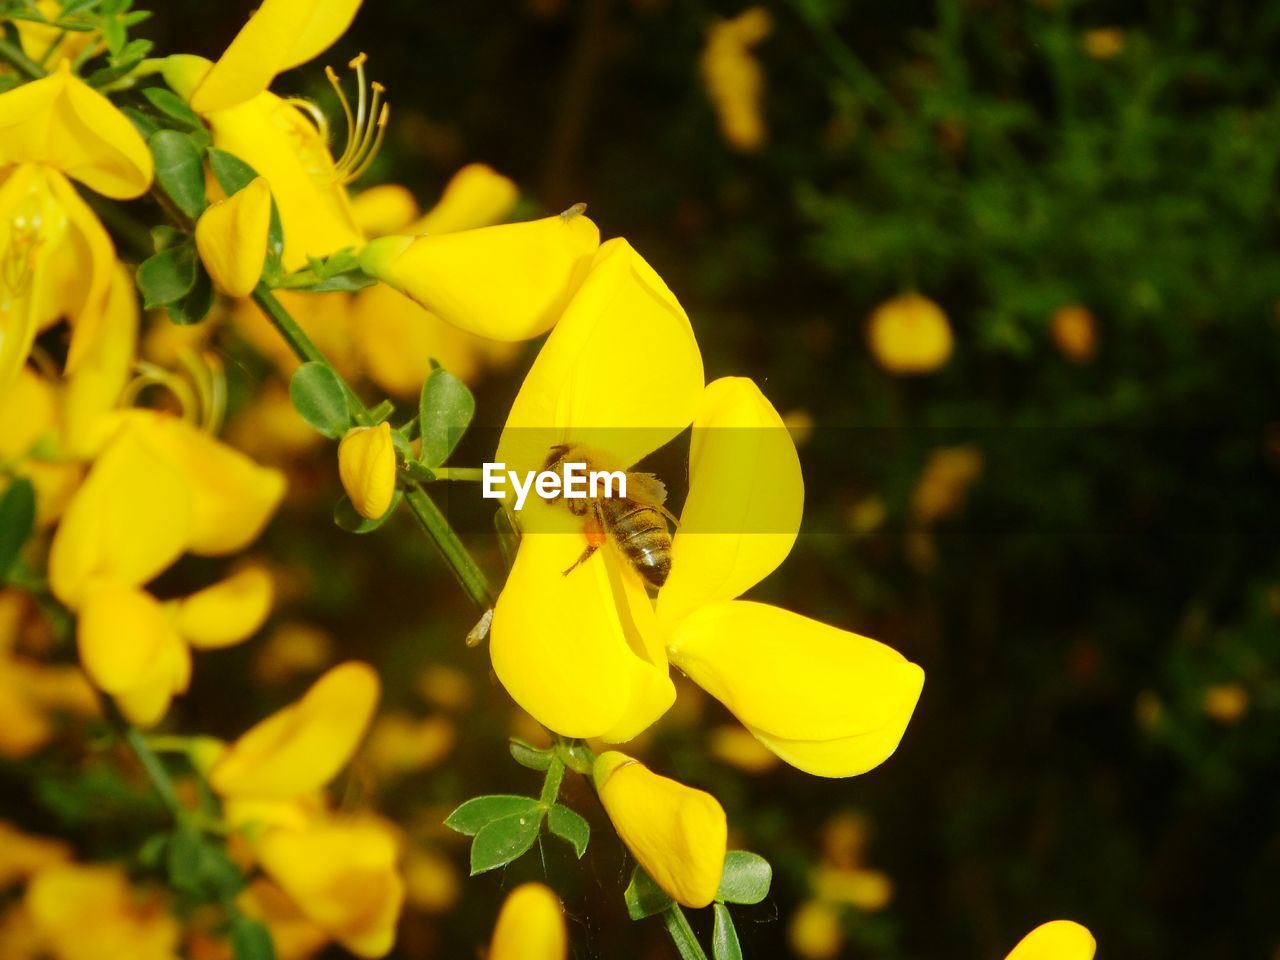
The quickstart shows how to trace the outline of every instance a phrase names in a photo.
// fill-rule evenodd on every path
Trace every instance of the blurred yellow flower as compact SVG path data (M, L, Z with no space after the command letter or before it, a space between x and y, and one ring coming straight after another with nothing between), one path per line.
M123 869L115 866L84 866L67 864L48 868L38 873L29 883L23 902L35 933L44 943L49 953L58 960L117 960L126 956L132 960L177 960L180 928L164 902L156 897L142 895L132 889Z
M1110 28L1098 28L1085 31L1082 36L1082 45L1085 51L1091 58L1102 60L1113 59L1124 51L1126 44L1126 33L1121 29L1112 27Z
M442 709L456 711L462 710L469 706L473 695L472 682L465 672L454 667L438 664L432 664L421 671L416 680L415 688L426 702Z
M868 337L871 351L878 364L888 372L898 374L923 374L935 371L946 363L953 351L953 336L946 316L938 305L924 296L909 292L882 303L871 315L868 328Z
M761 110L764 81L763 71L751 51L771 32L772 22L769 14L761 5L747 9L734 18L718 21L709 29L700 60L700 70L709 97L717 113L722 136L731 147L743 151L753 151L761 145L765 137L765 125Z
M1032 931L1007 955L1006 960L1092 960L1096 950L1096 942L1088 929L1071 921L1059 920L1043 924Z
M6 893L14 886L40 871L70 861L73 854L70 846L60 840L26 834L11 823L0 821L0 893Z
M271 937L276 960L306 960L321 951L330 939L327 933L307 917L289 897L274 883L264 877L257 877L236 897L236 906L244 915L257 919L266 925Z
M563 907L557 896L546 886L538 883L526 883L513 889L503 903L495 927L487 960L565 960L568 956L568 942Z
M954 515L962 508L971 486L981 475L985 463L981 449L971 444L938 448L932 451L912 492L911 507L913 517L922 524L928 525Z
M269 185L263 177L258 177L230 197L211 204L200 217L195 227L195 241L199 255L215 285L226 295L235 298L247 297L257 285L266 259L272 201Z
M878 911L886 907L893 897L893 885L891 879L881 871L853 868L822 867L815 872L812 883L815 896L828 903L849 905L868 912Z
M715 728L710 732L708 739L708 749L711 754L721 761L749 773L764 773L775 767L779 758L762 743L742 727L731 725L723 725Z
M1094 357L1098 342L1097 319L1093 313L1082 305L1067 305L1056 310L1050 318L1050 333L1054 343L1063 356L1075 363L1086 363Z
M371 666L351 660L331 669L297 702L264 719L236 740L210 770L208 779L213 789L223 796L269 799L287 799L312 793L325 785L349 762L370 723L378 701L380 683Z
M175 620L178 631L191 646L201 649L212 649L235 644L257 632L266 620L271 608L274 589L270 574L263 567L253 566L244 569L175 603Z
M439 200L423 217L404 230L390 231L413 235L453 233L492 225L501 222L511 212L519 197L519 191L514 182L485 164L473 163L460 168L446 185Z
M422 236L390 236L371 241L359 254L362 268L446 321L473 334L501 341L525 340L540 335L557 322L590 267L599 242L599 231L591 220L575 210L534 221Z
M640 865L661 889L681 904L695 908L707 906L716 895L723 870L727 844L727 821L721 805L709 794L658 775L624 754L612 751L597 756L592 773L602 803L617 832Z
M362 232L369 237L376 237L394 233L414 233L409 227L419 215L420 211L415 195L407 188L399 184L389 183L374 186L360 192L351 198L351 209L356 222Z
M808 901L801 904L791 916L788 926L788 942L796 954L806 960L829 960L839 954L844 941L840 912L835 906L819 901Z
M457 868L449 858L431 849L420 846L411 846L405 853L403 868L407 902L414 908L425 913L437 914L449 911L457 902L461 887Z
M396 453L392 440L389 423L384 422L374 427L355 427L344 436L338 447L338 461L340 478L344 489L357 512L369 519L380 519L390 507L396 488Z
M1230 725L1239 721L1248 710L1250 699L1248 691L1238 683L1223 683L1211 685L1205 690L1203 704L1204 711L1210 718L1224 725Z
M454 746L456 733L453 723L444 717L416 718L403 714L393 713L379 718L371 731L365 751L365 756L378 779L389 779L429 768L447 756Z
M300 622L285 622L271 632L259 650L255 662L255 673L265 683L281 683L300 673L314 672L329 665L334 659L336 646L332 636L318 627Z

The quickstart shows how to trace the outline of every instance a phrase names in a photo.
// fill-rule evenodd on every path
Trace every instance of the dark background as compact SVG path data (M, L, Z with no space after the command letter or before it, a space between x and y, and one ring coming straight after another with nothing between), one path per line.
M772 898L739 921L748 958L786 955L786 919L804 898L823 820L840 810L865 812L873 830L867 862L892 876L897 894L883 912L844 912L848 958L1000 958L1035 923L1068 916L1092 928L1106 957L1264 957L1279 947L1280 582L1276 565L1280 253L1275 186L1280 149L1280 4L1261 2L919 2L880 4L820 0L768 3L775 29L757 49L766 75L767 143L747 154L724 145L697 69L707 27L738 5L648 0L437 3L367 0L350 34L322 59L278 80L275 90L325 98L320 66L366 51L394 106L388 144L367 182L401 181L427 206L458 165L481 159L520 183L530 215L585 200L605 236L626 235L670 284L695 322L709 376L751 375L782 412L807 411L815 426L801 453L807 480L806 531L789 560L754 594L886 641L926 668L924 697L899 752L879 770L850 781L820 781L784 768L753 777L706 758L705 729L726 717L708 702L697 722L665 719L644 754L654 768L713 790L725 803L738 843L768 855L779 871ZM509 701L488 678L485 653L460 649L472 615L444 569L405 525L360 541L317 522L317 511L294 508L273 525L268 546L310 570L315 584L288 612L329 626L351 652L381 665L393 706L413 668L435 661L462 665L484 690L449 762L378 799L402 823L480 792L537 790L531 775L503 757ZM573 916L574 957L673 956L654 923L632 928L621 909L622 857L581 783L568 796L597 826L585 868L552 843L544 864ZM958 345L949 365L930 377L896 378L874 365L865 343L865 319L878 302L915 287L949 314ZM471 957L486 938L502 889L544 870L534 855L503 874L468 881L453 912L405 920L403 956ZM143 32L163 50L219 54L253 4L166 0ZM984 465L964 504L933 524L912 519L911 494L932 449L974 444ZM280 695L228 705L214 668L203 668L183 709L194 726L236 732ZM1085 304L1098 318L1099 348L1091 363L1069 363L1050 341L1049 314L1067 303ZM481 419L500 423L523 365L479 389ZM1240 685L1249 706L1232 721L1205 713L1211 684ZM1120 28L1124 50L1105 60L1087 54L1085 30ZM872 498L884 507L881 524L856 531L850 514ZM316 484L332 483L330 460L316 460ZM242 653L209 656L236 671ZM476 542L497 569L492 542Z

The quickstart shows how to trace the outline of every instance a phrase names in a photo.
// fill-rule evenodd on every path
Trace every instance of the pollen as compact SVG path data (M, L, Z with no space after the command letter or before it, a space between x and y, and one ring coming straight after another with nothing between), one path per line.
M386 89L378 82L367 83L365 73L366 54L361 53L347 65L357 73L357 95L355 108L343 90L337 73L330 67L325 68L326 76L336 93L343 111L347 129L347 140L344 151L336 161L333 176L333 182L347 184L358 179L368 170L381 148L389 116L389 105L382 100Z

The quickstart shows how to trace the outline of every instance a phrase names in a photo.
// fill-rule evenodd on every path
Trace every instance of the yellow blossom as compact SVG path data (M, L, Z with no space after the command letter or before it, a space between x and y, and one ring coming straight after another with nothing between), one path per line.
M471 681L465 672L456 668L440 664L434 664L423 669L416 681L415 688L426 701L445 710L462 710L470 704L473 694Z
M124 956L134 960L178 960L179 927L162 900L140 895L131 888L124 870L115 866L83 866L67 864L43 870L32 879L25 894L24 904L35 930L55 957L79 960L115 960Z
M259 651L255 661L255 672L260 679L267 683L280 683L300 673L317 671L333 662L335 645L332 637L320 628L300 622L288 622L282 624L271 633Z
M352 212L358 226L366 236L375 237L395 233L415 233L408 227L418 218L420 211L416 198L409 189L399 184L388 183L378 185L362 191L351 199Z
M893 885L891 879L880 871L852 868L836 868L824 867L816 871L813 880L813 887L816 895L826 902L847 904L868 912L882 910L893 897Z
M1212 719L1225 725L1230 725L1239 721L1248 710L1250 698L1247 690L1239 684L1233 683L1212 684L1205 690L1203 705L1205 713Z
M371 241L359 254L362 269L406 295L447 322L478 335L505 342L536 337L555 324L586 275L599 242L599 231L590 219L574 210L561 215L534 221L416 237L390 236Z
M326 784L346 765L363 737L377 704L380 686L377 675L367 664L351 661L334 667L315 683L300 700L261 721L233 743L208 773L211 786L223 796L285 799L311 793Z
M1111 27L1109 28L1098 28L1085 31L1082 36L1082 45L1085 51L1090 57L1100 60L1113 59L1124 51L1126 44L1126 35L1122 29Z
M352 299L350 293L330 292L317 294L279 289L274 295L343 377L353 377L357 371L356 358L352 337ZM287 379L301 363L270 321L252 301L244 300L235 302L231 310L231 323L235 330L255 351L274 363Z
M1092 935L1085 927L1071 921L1059 920L1043 924L1032 931L1007 955L1006 960L1092 960L1096 950L1096 943Z
M568 953L568 940L563 907L558 897L545 885L538 883L527 883L515 888L505 899L496 923L487 960L566 960Z
M446 185L436 205L408 229L395 231L410 235L451 233L479 228L498 223L506 217L518 200L519 192L514 182L485 164L473 163L460 168Z
M0 821L0 893L4 893L18 883L40 871L70 861L72 854L71 848L62 841L27 834L8 822Z
M713 756L722 761L749 773L765 773L777 765L778 757L747 731L740 726L722 725L711 731L708 741L708 749Z
M215 285L226 295L236 298L247 297L257 285L266 259L271 209L271 195L269 185L264 178L258 177L230 197L210 205L199 218L195 230L195 239L198 252Z
M913 516L922 523L929 524L953 515L961 509L972 485L981 475L984 463L982 451L974 445L958 445L938 448L931 453L911 494L911 508Z
M321 928L305 916L295 903L274 883L262 876L251 882L236 899L237 908L246 915L258 920L268 927L277 960L306 960L321 951L331 938Z
M343 486L352 504L361 515L369 519L380 519L390 507L396 489L396 452L391 438L390 425L384 422L374 427L357 427L348 432L339 444L338 453L339 474Z
M923 374L935 371L947 362L953 350L953 336L946 316L936 303L916 293L908 293L889 300L877 307L869 320L868 335L872 354L881 367L892 374Z
M765 137L765 125L761 110L764 81L763 71L751 50L768 35L772 27L771 17L762 6L750 7L734 18L719 21L710 28L700 59L700 69L707 92L717 113L722 136L731 147L743 151L752 151L759 148Z
M1097 319L1091 311L1080 305L1069 305L1060 308L1054 312L1050 319L1050 333L1054 343L1063 356L1075 363L1085 363L1092 359L1096 352L1098 342Z
M407 900L415 909L428 913L444 913L454 906L460 894L460 883L457 869L449 858L425 847L415 846L406 852L403 868Z
M839 911L834 905L820 901L809 901L804 903L792 914L788 927L788 940L795 953L806 960L829 960L839 954L844 940Z
M455 728L450 720L440 717L417 719L401 714L390 714L381 718L375 723L371 732L365 754L375 774L381 778L396 777L431 767L449 754L455 742Z
M656 774L622 753L610 751L597 757L592 774L602 803L619 835L640 865L662 890L683 905L696 908L708 906L719 887L727 847L727 823L723 809L713 796Z
M116 406L133 371L137 342L139 312L131 277L121 264L115 263L103 319L92 341L88 342L76 371L66 379L61 399L62 447L71 457L88 458L95 456L110 437L113 423L108 415Z
M177 602L175 616L177 629L191 646L202 649L219 648L240 642L260 629L270 612L273 596L273 584L269 572L257 566L246 568Z

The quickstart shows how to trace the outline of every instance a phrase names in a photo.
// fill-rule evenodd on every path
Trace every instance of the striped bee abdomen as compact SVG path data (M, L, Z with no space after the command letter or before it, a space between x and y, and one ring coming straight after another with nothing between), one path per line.
M666 519L656 507L628 499L603 499L601 503L601 513L605 527L622 553L652 585L662 587L670 571L672 542Z

